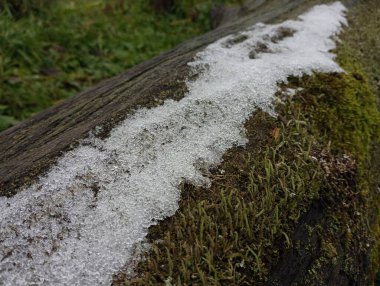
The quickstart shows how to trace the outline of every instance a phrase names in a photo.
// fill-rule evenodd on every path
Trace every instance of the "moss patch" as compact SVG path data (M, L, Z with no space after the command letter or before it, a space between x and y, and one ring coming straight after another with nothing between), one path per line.
M309 210L303 216L292 234L293 248L284 251L278 264L272 268L269 278L269 285L333 285L348 285L352 283L360 285L368 285L374 278L377 266L371 263L371 253L375 245L376 234L374 230L375 222L368 223L372 213L373 206L379 203L376 190L369 188L370 179L367 175L369 170L373 143L377 140L380 120L376 107L376 99L362 73L357 69L349 74L318 74L312 77L306 76L301 79L291 79L288 86L302 88L294 98L279 109L285 109L279 113L288 118L301 113L307 130L325 147L321 152L314 155L323 171L324 181L320 187L318 200L313 201Z
M363 156L349 144L337 144L326 128L336 119L342 120L336 109L338 103L350 104L350 110L357 106L353 96L360 98L372 95L362 78L358 79L355 74L341 75L334 74L320 75L290 81L292 85L302 86L303 90L292 99L284 99L285 103L278 106L279 119L274 119L262 112L257 112L247 123L247 133L251 143L245 148L234 148L225 155L220 171L214 170L211 175L213 183L210 191L185 185L180 210L176 215L151 229L150 241L161 240L153 244L153 250L138 266L138 276L127 282L132 285L164 284L169 280L178 285L221 285L225 284L240 285L264 284L272 277L269 282L276 286L276 281L284 281L281 273L289 274L281 266L281 261L285 259L293 267L303 259L310 262L298 278L300 283L323 283L334 274L327 271L338 264L345 280L353 282L367 281L365 273L369 271L367 257L368 249L373 245L366 221L367 215L366 192L362 192L359 174L359 166ZM366 154L370 140L370 127L376 123L370 117L361 133L347 132L348 142L356 142L355 136L359 136ZM330 120L319 121L321 111L331 114ZM326 93L316 105L315 100L322 91ZM367 99L365 108L371 107L374 102ZM116 281L125 283L125 277L119 276ZM344 120L337 127L345 127ZM289 254L297 251L297 255Z
M277 107L278 118L272 118L260 111L256 112L246 125L249 144L244 148L234 148L225 154L223 165L209 174L213 183L209 190L186 185L182 186L182 198L179 211L174 216L151 228L148 239L152 246L151 252L143 254L141 262L136 266L136 276L131 278L121 273L114 280L115 285L341 285L349 284L368 285L372 283L379 268L379 185L379 141L380 119L377 107L376 80L370 70L374 63L364 60L356 48L358 35L364 30L370 35L374 32L372 24L364 22L365 17L379 17L380 9L376 1L369 1L349 14L351 25L342 35L343 42L337 50L338 61L348 74L319 74L290 79L278 94L281 100ZM372 37L366 37L361 45L367 49L373 44ZM286 88L297 88L298 92L291 99L286 94ZM379 24L376 35L380 34Z
M285 247L289 247L291 243L288 232L286 221L293 223L299 219L302 209L293 207L303 204L306 210L309 202L316 196L322 178L318 164L311 157L312 139L308 136L302 136L305 129L294 121L287 126L280 124L278 131L276 122L263 112L257 112L247 124L251 139L255 138L256 145L249 145L246 149L238 148L229 151L225 156L225 161L221 168L223 174L216 170L211 173L213 185L209 191L184 184L180 211L173 217L151 229L150 239L162 238L160 243L155 244L151 253L144 262L139 264L141 277L134 278L130 283L136 285L163 284L171 279L176 285L204 284L222 284L251 285L255 281L264 281L269 270L268 266L279 256L279 252L272 247L274 241ZM292 204L293 208L285 207ZM283 132L286 128L290 132ZM309 164L314 167L308 169ZM308 177L307 181L301 179Z

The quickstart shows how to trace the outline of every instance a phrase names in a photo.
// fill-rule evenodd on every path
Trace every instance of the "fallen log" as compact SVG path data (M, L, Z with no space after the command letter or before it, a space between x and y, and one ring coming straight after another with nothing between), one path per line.
M7 196L12 196L33 182L55 163L62 153L75 147L80 139L87 137L90 132L99 127L96 136L106 138L113 127L130 115L139 107L154 107L162 104L165 99L181 100L187 90L185 79L191 77L197 78L197 74L191 74L188 64L198 52L211 43L229 34L241 31L258 22L273 22L293 17L302 11L319 2L302 0L292 1L274 1L249 1L244 8L237 13L227 13L229 20L224 19L217 21L221 26L205 35L187 42L168 52L135 67L118 76L103 82L94 87L75 96L0 134L0 147L2 151L0 155L0 195ZM295 241L300 241L299 246L302 250L302 255L298 255L298 249L283 251L279 265L273 267L269 281L270 285L293 285L294 281L301 281L309 270L308 265L317 263L318 255L308 253L308 244L303 245L306 229L311 225L316 225L325 219L326 207L325 202L317 201L301 219L293 235ZM366 277L355 280L351 280L340 273L343 264L339 264L337 268L326 274L329 285L348 285L358 281L368 281ZM368 257L359 258L362 272L368 271ZM334 250L332 255L344 257L344 250L342 249ZM90 186L96 199L100 186ZM309 264L295 269L300 263L301 258ZM317 244L317 238L313 238L313 244Z
M119 75L104 81L91 88L72 97L63 102L44 111L14 127L0 133L0 195L7 196L13 196L21 186L30 184L53 164L62 152L69 150L78 140L87 136L89 131L101 125L104 129L103 136L114 126L132 112L137 106L145 106L150 107L159 105L167 98L180 99L185 91L184 79L188 76L189 68L187 64L201 49L218 39L230 34L240 31L258 22L272 22L285 19L291 15L296 16L298 12L304 10L321 1L295 0L280 1L276 0L269 1L253 0L247 2L241 13L231 13L229 23L224 19L220 27L204 35L188 41L169 51L134 67Z

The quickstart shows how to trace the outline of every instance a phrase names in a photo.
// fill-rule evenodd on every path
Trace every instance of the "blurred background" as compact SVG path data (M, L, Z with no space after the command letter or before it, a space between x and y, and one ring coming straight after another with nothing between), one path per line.
M0 131L5 129L62 100L106 78L110 77L177 45L187 39L206 32L211 29L210 14L215 7L229 3L239 3L239 0L144 0L137 1L122 0L0 0Z

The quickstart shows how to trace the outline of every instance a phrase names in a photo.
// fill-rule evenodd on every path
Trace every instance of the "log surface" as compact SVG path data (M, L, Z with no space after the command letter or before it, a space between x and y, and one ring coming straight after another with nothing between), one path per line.
M22 190L22 186L30 185L49 168L59 157L63 152L71 149L92 130L97 126L101 126L103 131L98 135L105 138L113 127L141 106L152 107L162 104L165 99L180 100L186 92L185 79L190 76L188 64L198 52L211 43L223 37L243 30L259 22L277 22L292 18L314 5L326 1L310 0L251 0L241 9L223 13L218 22L221 26L206 34L188 41L167 52L136 66L121 74L105 81L60 103L13 127L0 133L0 196L11 196ZM306 226L314 225L325 220L327 206L315 205L302 217L299 225L293 235L293 239L298 242L303 251L292 248L282 253L279 263L271 271L268 285L294 285L306 275L308 268L318 257L309 251L306 246ZM352 285L350 280L339 272L344 265L340 264L326 273L326 285ZM369 263L367 257L358 257L357 259L363 267L362 272L366 272ZM339 257L344 257L343 245L338 251ZM343 1L347 5L353 5L358 1ZM317 243L313 236L313 243Z
M241 31L258 22L274 22L297 16L299 12L304 10L322 1L300 0L250 0L242 7L238 13L227 13L221 22L221 26L206 34L188 41L167 52L134 67L119 75L105 81L58 104L11 128L0 133L0 196L12 196L24 185L29 185L52 165L63 152L68 150L74 146L78 140L87 136L88 132L98 126L103 126L105 136L109 130L139 106L155 106L170 98L179 100L186 91L185 81L189 71L187 63L191 61L195 54L209 44L227 35Z

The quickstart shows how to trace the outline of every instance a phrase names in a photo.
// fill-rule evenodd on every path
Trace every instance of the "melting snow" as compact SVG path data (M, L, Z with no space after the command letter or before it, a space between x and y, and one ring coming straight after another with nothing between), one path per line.
M199 186L210 183L201 173L212 165L220 163L223 153L234 145L245 145L244 123L254 110L261 108L273 114L272 103L278 82L284 81L291 75L309 74L314 71L327 72L341 72L341 68L333 61L334 55L328 51L336 47L331 37L338 33L345 20L343 5L338 2L331 5L318 5L295 21L287 21L277 25L257 24L250 29L217 41L198 54L190 64L194 73L200 73L197 80L187 82L189 91L185 98L178 102L167 100L164 105L151 109L141 109L112 130L109 138L101 140L91 136L74 150L65 154L51 170L34 185L10 198L0 198L0 285L105 285L111 283L112 275L131 261L135 247L145 238L148 227L160 220L175 213L180 197L179 184L185 180Z

